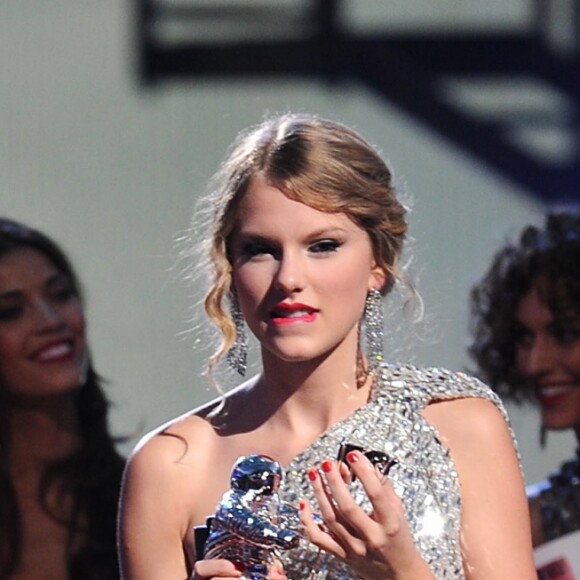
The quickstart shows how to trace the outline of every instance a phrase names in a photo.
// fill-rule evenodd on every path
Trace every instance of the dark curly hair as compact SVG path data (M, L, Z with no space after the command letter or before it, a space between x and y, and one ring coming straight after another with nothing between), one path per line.
M68 567L70 580L111 580L119 578L116 548L116 519L119 490L125 461L117 451L115 445L118 440L110 436L107 419L109 404L102 388L102 381L90 362L86 382L77 390L75 402L81 433L82 447L71 456L47 466L43 475L38 500L45 511L69 530L69 546L76 545L78 536L83 538L82 546L69 555ZM0 375L0 578L9 578L19 567L22 550L22 526L20 510L8 467L10 440L7 424L7 405L3 403L3 384ZM23 224L0 217L0 257L22 249L32 249L47 257L69 281L75 293L81 298L79 282L67 257L57 244L42 233ZM45 498L53 488L73 498L73 506L69 520L63 521L50 511Z
M521 300L534 284L540 283L541 297L556 320L565 318L580 319L580 212L576 209L547 213L543 227L527 226L521 233L518 242L508 244L496 253L489 270L480 282L472 288L470 296L471 317L470 328L472 339L468 351L479 367L475 372L501 396L517 403L533 400L533 395L516 369L516 349L521 330L516 317L516 311Z

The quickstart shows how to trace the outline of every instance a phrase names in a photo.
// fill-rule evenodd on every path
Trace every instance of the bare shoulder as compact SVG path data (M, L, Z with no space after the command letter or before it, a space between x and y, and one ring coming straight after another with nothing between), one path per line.
M203 451L215 436L214 430L209 422L203 418L192 413L188 413L152 431L146 435L138 442L129 459L129 469L137 469L154 470L158 468L165 469L172 466L176 467L192 459L192 455L196 456ZM196 461L199 461L200 457L196 457Z
M213 514L218 501L229 486L230 471L237 452L232 438L224 434L222 425L228 414L221 415L217 422L211 412L219 401L215 401L166 423L143 437L136 446L129 459L123 481L119 521L119 543L123 578L189 578L195 557L193 527L204 523L208 515Z
M493 402L487 399L476 397L467 397L437 402L426 407L423 414L427 421L438 430L443 439L459 443L471 444L477 441L490 443L490 438L497 437L501 439L506 439L511 442L511 436L508 424L502 412Z
M481 398L462 398L429 405L424 412L425 419L437 430L440 440L447 448L455 464L463 484L476 478L480 481L487 480L490 484L495 485L498 477L511 477L523 489L523 484L520 465L514 439L508 423L502 411L490 400Z
M511 578L536 578L533 562L529 515L520 465L511 431L503 413L491 400L471 397L435 403L424 409L424 417L438 432L442 444L446 446L456 468L459 480L462 503L461 545L466 568L466 577L472 580L485 580Z
M200 470L206 464L206 460L215 444L216 434L211 424L203 418L192 413L188 413L158 428L144 436L137 444L128 461L125 478L137 480L145 485L164 490L168 493L177 492L179 488L186 487L191 490L195 487L196 481L200 475Z
M211 461L211 451L215 444L216 436L212 427L204 418L189 413L146 435L138 444L128 461L123 480L119 521L119 544L124 577L131 578L178 577L189 576L194 555L192 528L203 522L215 507L215 496L208 500L208 480L212 481L214 470Z
M127 470L128 477L149 480L149 484L176 491L179 486L187 486L190 491L195 490L198 483L201 487L206 488L208 480L222 480L234 461L228 454L231 444L227 435L229 425L239 413L230 413L231 407L246 387L245 383L240 388L232 390L225 396L213 400L168 422L147 434L139 441L129 459Z

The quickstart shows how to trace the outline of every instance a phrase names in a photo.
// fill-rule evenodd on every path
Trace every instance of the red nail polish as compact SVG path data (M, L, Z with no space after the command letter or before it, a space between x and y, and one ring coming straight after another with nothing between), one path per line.
M308 472L308 476L310 480L310 481L314 481L317 479L318 475L317 471L314 469L310 469Z
M325 473L329 473L332 469L333 465L331 461L327 460L325 460L322 464L322 469Z
M306 502L304 500L300 500L299 503L299 510L302 511L306 508Z
M240 562L233 562L235 569L240 572L244 572L245 568L244 564Z
M359 461L359 457L356 452L352 451L347 454L346 458L349 463L355 463Z

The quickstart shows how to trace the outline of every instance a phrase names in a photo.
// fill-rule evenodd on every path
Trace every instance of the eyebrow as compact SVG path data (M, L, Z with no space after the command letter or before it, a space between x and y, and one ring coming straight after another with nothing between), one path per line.
M322 228L309 233L305 238L309 239L321 238L333 235L341 234L343 235L349 232L348 230L339 226L334 227ZM235 232L233 237L240 237L247 240L267 241L271 241L271 238L262 234L256 233L249 231L237 230L239 231Z
M19 298L22 294L23 293L19 290L12 290L14 291L0 292L0 300L10 300Z
M49 289L54 286L62 282L64 282L72 285L72 282L63 274L59 272L51 275L43 282L43 287ZM4 292L0 292L0 300L10 300L14 299L19 298L24 294L23 290L19 289L9 290Z
M72 286L74 285L71 280L64 274L60 272L58 272L53 275L49 276L45 282L45 286L50 288L55 285L63 282Z

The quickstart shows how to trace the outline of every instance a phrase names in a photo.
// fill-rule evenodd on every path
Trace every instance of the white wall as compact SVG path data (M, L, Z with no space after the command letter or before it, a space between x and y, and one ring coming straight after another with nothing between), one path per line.
M237 131L260 120L265 112L296 110L316 112L356 127L382 150L393 166L400 187L414 199L410 230L414 240L414 267L427 308L427 326L414 348L414 363L466 367L467 289L486 268L492 253L505 237L542 213L539 205L361 87L328 88L314 83L276 82L194 82L147 93L138 90L132 69L131 24L128 4L115 0L53 0L47 3L28 0L4 0L0 9L0 71L2 83L0 102L0 213L33 224L55 237L70 253L87 290L91 342L97 369L110 380L108 392L116 406L112 421L116 433L138 435L213 396L202 376L206 353L194 349L194 335L186 332L191 326L191 290L171 268L174 262L174 238L188 226L193 201L215 169ZM540 479L573 449L571 439L553 441L549 452L538 452L536 416L513 410L513 422L519 437L528 481ZM442 4L453 15L454 1Z

